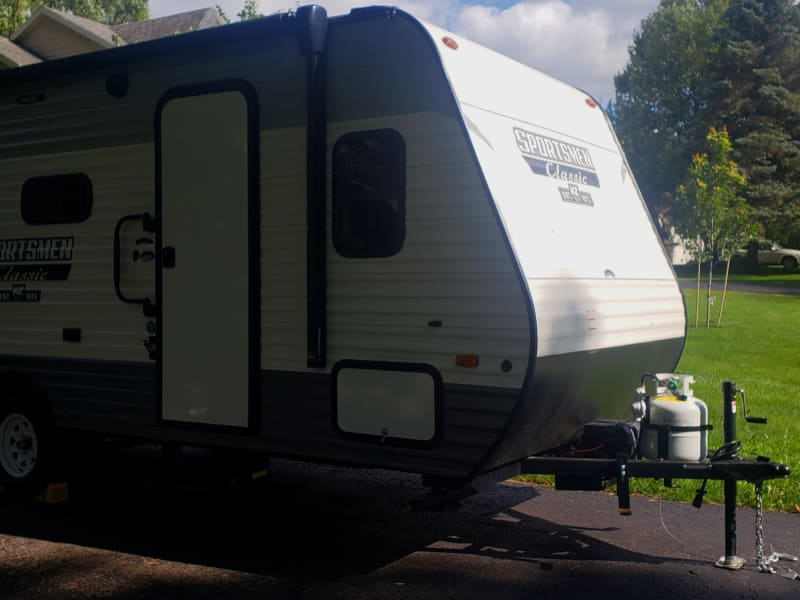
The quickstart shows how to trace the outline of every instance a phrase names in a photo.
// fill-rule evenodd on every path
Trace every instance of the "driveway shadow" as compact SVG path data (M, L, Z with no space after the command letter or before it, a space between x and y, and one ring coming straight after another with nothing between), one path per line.
M108 588L91 588L101 597L160 597L164 595L195 598L268 596L273 597L427 597L480 597L501 585L505 597L522 597L537 589L553 591L562 588L574 598L584 586L588 597L609 597L600 591L618 590L623 595L629 583L673 589L669 566L688 573L708 566L706 561L636 552L600 539L616 532L616 526L568 526L533 515L540 494L534 486L505 483L463 500L459 509L407 511L409 501L427 493L418 477L406 474L273 461L268 481L246 491L221 484L219 464L202 459L181 464L179 470L137 457L122 462L117 458L107 464L101 481L77 483L75 499L65 504L24 503L0 496L0 543L6 535L69 545L70 551L28 556L28 560L0 563L0 585L8 591L7 598L30 596L31 588L48 597L45 581L57 590L60 581L94 581L105 568ZM150 561L167 561L185 566L178 575L165 576ZM109 568L105 551L128 557Z

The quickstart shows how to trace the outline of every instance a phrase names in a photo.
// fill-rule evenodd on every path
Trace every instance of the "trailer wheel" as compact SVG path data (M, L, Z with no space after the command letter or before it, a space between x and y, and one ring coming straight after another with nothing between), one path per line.
M51 448L52 444L53 430L48 416L41 403L11 400L0 404L0 484L6 491L15 495L30 496L40 491L45 483L53 457Z

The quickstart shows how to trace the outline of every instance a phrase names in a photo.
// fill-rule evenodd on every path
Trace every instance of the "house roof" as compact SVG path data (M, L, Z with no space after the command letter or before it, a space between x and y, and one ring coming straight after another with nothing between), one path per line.
M206 8L183 13L141 21L109 26L113 31L127 43L133 43L151 40L225 24L225 23L217 8Z
M40 62L39 58L19 46L7 38L0 36L0 62L11 67L23 66Z
M125 42L107 25L52 8L41 6L35 10L24 24L11 35L11 41L23 40L26 32L33 28L38 23L45 19L51 19L107 48L111 48Z
M83 39L93 43L88 47L99 49L108 48L173 36L177 34L211 28L227 23L217 8L206 8L164 17L135 22L109 26L63 11L41 6L31 14L28 20L9 38L0 38L0 67L5 66L12 67L29 65L47 60L36 55L45 56L49 59L62 57L49 54L40 48L43 39L49 42L52 35L58 35L49 30L45 39L38 31L39 25L55 23L65 30L71 31ZM80 52L88 51L85 46Z
M103 47L113 47L124 43L120 36L108 26L94 21L65 12L40 5L32 14L30 18L11 36L11 41L24 40L26 32L32 29L36 24L45 19L51 19L94 41Z

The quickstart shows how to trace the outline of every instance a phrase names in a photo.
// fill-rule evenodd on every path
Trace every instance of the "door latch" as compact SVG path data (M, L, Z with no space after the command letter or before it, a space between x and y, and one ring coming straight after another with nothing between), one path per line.
M142 341L148 353L151 360L155 360L157 357L157 345L155 336L148 336L148 338Z
M166 269L175 267L176 256L175 247L169 246L165 246L162 251L162 266Z

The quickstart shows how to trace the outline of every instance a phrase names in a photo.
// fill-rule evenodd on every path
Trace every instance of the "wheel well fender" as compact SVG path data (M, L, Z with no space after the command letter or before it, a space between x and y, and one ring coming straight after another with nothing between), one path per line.
M0 410L6 410L12 403L23 402L35 409L48 418L52 418L52 409L44 387L28 374L17 371L0 370Z

